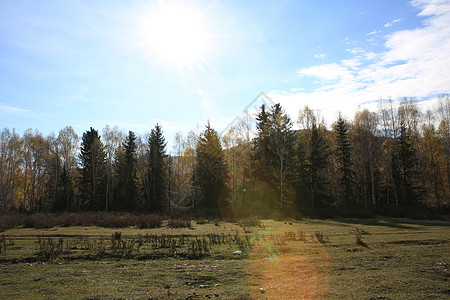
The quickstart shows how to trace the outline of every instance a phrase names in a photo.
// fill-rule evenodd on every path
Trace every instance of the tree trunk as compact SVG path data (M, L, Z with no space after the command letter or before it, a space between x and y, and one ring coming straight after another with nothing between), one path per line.
M372 203L373 207L376 207L376 202L375 185L375 179L374 172L373 163L370 164L371 186L371 193Z

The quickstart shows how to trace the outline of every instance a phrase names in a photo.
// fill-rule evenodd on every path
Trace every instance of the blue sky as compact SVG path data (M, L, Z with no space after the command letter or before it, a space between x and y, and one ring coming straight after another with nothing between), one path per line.
M321 110L328 124L333 122L339 112L352 119L355 109L366 107L375 111L378 98L418 97L424 107L431 107L437 95L450 92L450 1L437 0L393 1L346 0L336 1L219 1L117 1L12 1L0 0L0 127L15 128L20 134L28 128L37 128L47 135L71 124L80 135L91 126L100 130L107 124L142 134L151 130L158 121L162 125L167 141L172 141L176 131L185 132L203 126L209 120L220 132L263 90L276 102L281 102L293 119L297 118L298 110L306 105ZM167 6L179 6L200 21L203 47L200 54L188 62L176 63L155 50L149 31L161 29L151 22ZM175 45L179 49L190 48L189 40Z

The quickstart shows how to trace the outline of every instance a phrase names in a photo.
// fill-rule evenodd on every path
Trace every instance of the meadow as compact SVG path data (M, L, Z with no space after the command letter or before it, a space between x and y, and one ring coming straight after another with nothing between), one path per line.
M319 220L311 219L275 221L252 218L234 222L200 219L194 220L166 219L156 228L141 228L134 226L111 228L92 226L55 226L47 228L31 228L20 226L3 230L0 234L0 299L7 299L389 299L448 299L450 295L450 221L422 221L396 218Z

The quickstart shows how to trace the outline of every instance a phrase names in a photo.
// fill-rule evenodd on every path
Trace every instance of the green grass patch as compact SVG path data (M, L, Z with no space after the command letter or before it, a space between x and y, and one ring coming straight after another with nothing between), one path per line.
M35 228L18 227L5 230L0 236L0 286L2 299L38 299L47 298L70 299L110 299L114 298L133 299L257 299L306 298L339 299L420 299L428 298L445 299L450 296L448 285L450 277L450 223L443 221L414 221L403 219L382 218L364 220L350 219L322 220L306 219L287 223L269 220L241 224L222 222L189 222L189 226L164 222L158 228L144 229L137 225L118 228L110 228L91 226Z

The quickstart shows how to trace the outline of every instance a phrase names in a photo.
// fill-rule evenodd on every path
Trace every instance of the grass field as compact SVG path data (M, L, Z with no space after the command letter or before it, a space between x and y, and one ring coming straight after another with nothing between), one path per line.
M259 224L243 224L220 222L197 224L193 220L191 228L173 228L139 229L131 227L114 229L95 227L55 227L47 229L15 228L0 233L0 299L287 299L450 299L450 222L380 218L367 220L344 219L326 220L308 219L284 222L264 220Z

